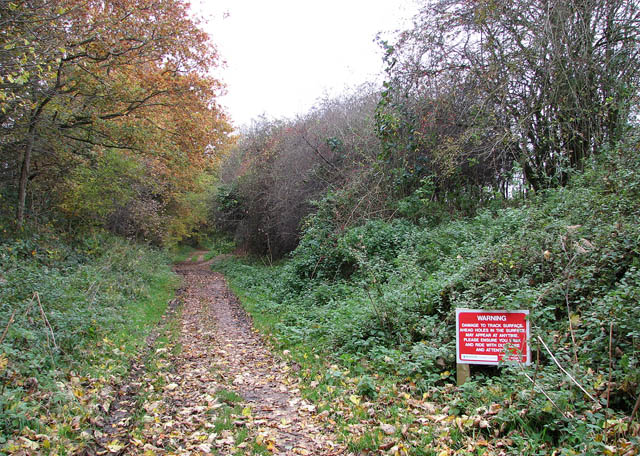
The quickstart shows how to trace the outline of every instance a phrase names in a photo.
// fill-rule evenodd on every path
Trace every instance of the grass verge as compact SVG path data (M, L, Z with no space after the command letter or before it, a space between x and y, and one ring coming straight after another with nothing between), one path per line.
M41 233L3 241L0 253L0 276L5 283L0 290L0 327L6 332L0 346L0 451L10 454L14 453L71 454L86 446L91 439L110 389L127 376L131 361L141 350L150 331L160 320L179 282L171 270L168 259L163 253L106 235L96 235L79 241L67 241L55 233Z

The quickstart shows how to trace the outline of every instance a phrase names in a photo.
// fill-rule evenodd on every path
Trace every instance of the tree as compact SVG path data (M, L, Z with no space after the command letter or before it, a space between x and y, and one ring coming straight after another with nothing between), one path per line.
M379 142L374 129L374 114L378 93L370 87L362 87L353 94L321 101L309 112L294 120L276 121L262 119L243 132L238 142L223 164L221 171L221 186L214 201L213 215L219 227L235 235L239 245L255 253L280 256L296 248L302 229L301 224L305 217L314 211L313 201L321 199L327 191L335 191L351 185L357 186L362 195L371 190L371 186L361 182L359 178L363 169L368 169L379 153ZM345 214L342 221L352 218L362 210L366 211L371 205L367 202Z
M637 88L639 70L638 49L639 4L635 1L617 0L569 0L482 1L436 0L427 3L416 19L414 28L401 34L394 46L387 46L389 90L379 125L390 136L394 130L384 120L390 117L406 127L400 136L410 141L413 154L430 163L445 160L458 169L471 158L488 168L486 176L505 188L514 174L510 165L517 161L529 186L535 189L566 183L569 169L581 169L586 158L596 153L604 144L617 142L629 120L629 109ZM435 131L436 144L451 144L455 147L442 148L423 138L433 139L433 130L425 129L439 113L447 113L445 120Z
M21 151L16 220L19 227L24 221L25 200L34 152L49 166L60 167L80 158L90 160L102 149L113 148L125 151L146 164L151 176L193 180L193 174L216 156L229 138L230 127L215 100L221 89L220 82L204 75L217 62L217 54L208 37L189 16L188 5L180 0L134 0L124 1L38 0L11 3L2 15L8 27L0 46L14 50L12 43L29 42L36 72L24 71L21 83L3 86L3 109L5 113L3 150L17 163L16 152ZM2 56L4 62L21 58L33 63L31 56L25 57L25 50ZM178 188L186 188L190 184L184 183Z

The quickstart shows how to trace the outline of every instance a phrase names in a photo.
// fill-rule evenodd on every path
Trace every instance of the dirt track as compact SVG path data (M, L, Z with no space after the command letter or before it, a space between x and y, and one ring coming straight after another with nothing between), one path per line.
M335 443L335 438L317 414L314 406L300 397L297 377L291 375L288 364L272 354L252 327L251 322L233 294L229 290L222 275L210 270L211 261L203 262L202 252L196 252L196 261L190 260L176 266L176 271L183 277L182 312L180 343L183 350L171 360L176 368L169 374L160 404L155 404L154 410L161 410L161 419L146 430L166 438L155 438L151 448L156 455L169 441L174 454L216 454L250 454L249 444L238 444L232 431L211 432L216 409L219 405L216 393L223 389L236 392L246 400L242 416L236 417L237 429L246 429L251 438L269 449L272 454L285 455L335 455L344 453L343 448Z

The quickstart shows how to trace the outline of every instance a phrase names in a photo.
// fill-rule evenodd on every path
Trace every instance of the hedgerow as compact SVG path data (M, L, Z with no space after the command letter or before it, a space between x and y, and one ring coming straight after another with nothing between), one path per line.
M505 405L493 418L501 435L530 436L513 446L513 454L531 450L534 434L542 446L572 448L580 455L604 451L605 442L628 435L634 424L628 420L637 405L640 382L640 229L640 156L628 150L609 151L591 162L586 172L573 176L570 186L543 191L507 208L481 210L474 217L425 226L401 220L371 220L340 232L322 206L310 219L299 247L284 264L270 269L227 262L224 267L238 289L255 297L256 310L274 316L273 328L284 347L321 345L332 360L358 359L374 372L410 381L415 391L442 396L443 400L454 401L459 413L470 415L489 400ZM497 368L472 368L472 383L452 393L443 386L452 381L455 368L455 311L457 307L489 309L529 309L533 366L507 365Z

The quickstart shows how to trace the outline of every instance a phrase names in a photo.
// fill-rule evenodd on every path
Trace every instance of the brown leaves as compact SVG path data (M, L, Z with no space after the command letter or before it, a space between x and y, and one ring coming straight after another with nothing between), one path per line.
M287 363L277 360L254 332L243 312L231 297L221 276L210 272L206 264L185 264L180 266L185 278L186 290L183 296L183 306L180 333L180 352L172 355L171 350L158 349L154 352L159 358L155 363L158 372L146 373L142 382L147 399L142 406L144 414L141 420L142 430L129 440L128 454L153 455L167 454L167 447L175 448L175 454L194 454L250 452L255 444L274 454L328 454L338 448L333 438L316 416L316 406L300 396L299 379L289 376L291 369ZM116 450L124 443L120 440L106 444L107 451Z
M67 216L87 225L102 225L126 237L135 236L158 244L186 236L194 227L206 222L204 211L190 193L203 193L202 174L214 168L231 142L231 127L218 101L223 84L208 74L219 62L217 52L183 0L123 0L119 1L81 0L57 0L52 2L18 3L3 16L3 36L9 39L10 47L28 47L30 51L0 55L0 67L16 67L11 73L24 81L4 87L0 99L1 116L15 120L2 126L13 142L47 142L46 152L35 149L23 158L17 153L6 159L13 165L22 161L26 170L37 158L43 182L36 190L43 193L53 192L61 196L55 203ZM88 169L100 173L107 166L93 159L107 149L138 165L134 173L112 167L106 171L110 182L117 181L122 185L111 188L89 184L98 195L92 196L81 188ZM137 194L114 198L123 187ZM22 193L29 183L22 177ZM31 22L40 24L35 28L25 25Z

